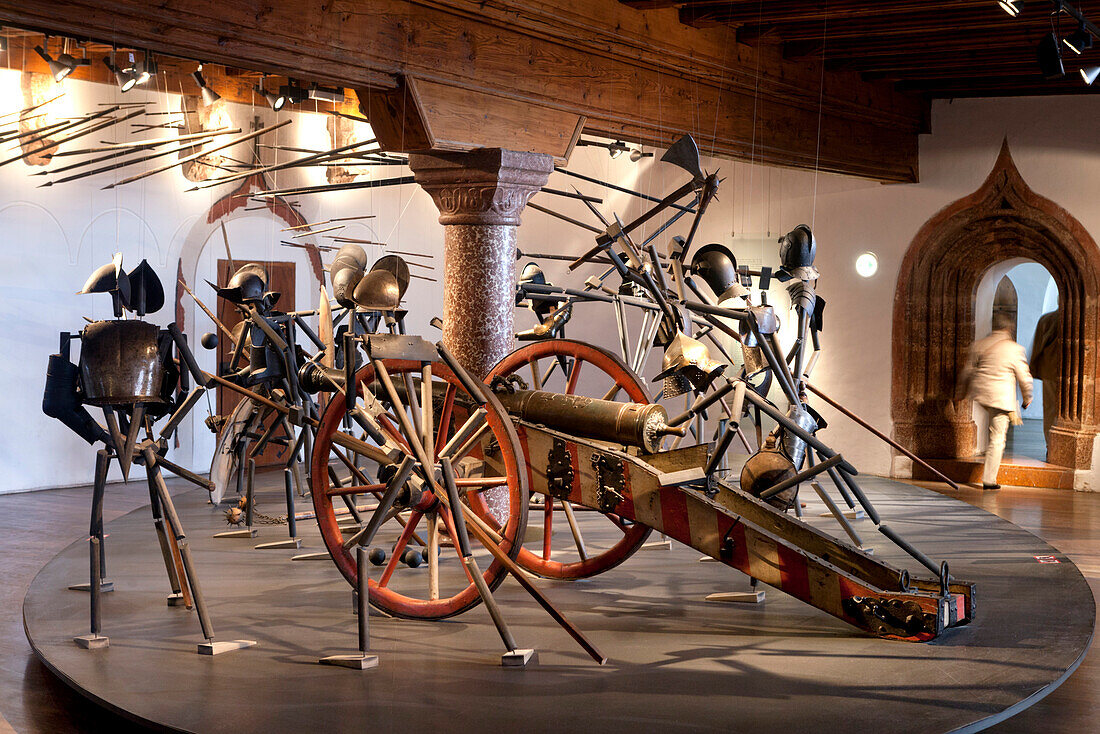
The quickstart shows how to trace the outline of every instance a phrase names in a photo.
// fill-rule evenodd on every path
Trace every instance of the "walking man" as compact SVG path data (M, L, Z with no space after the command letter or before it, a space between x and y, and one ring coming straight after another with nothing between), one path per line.
M960 379L961 388L984 408L989 420L989 438L985 456L983 479L983 490L1000 489L997 479L1009 424L1019 425L1021 421L1016 399L1017 384L1022 394L1024 409L1031 403L1033 392L1032 378L1029 371L1024 348L1011 338L1012 316L996 312L993 317L993 332L973 345Z

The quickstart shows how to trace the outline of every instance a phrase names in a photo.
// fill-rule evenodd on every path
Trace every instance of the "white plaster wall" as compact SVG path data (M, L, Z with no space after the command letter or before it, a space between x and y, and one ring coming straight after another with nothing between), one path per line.
M720 168L725 181L696 241L730 243L743 264L778 266L775 238L802 222L812 224L818 240L819 293L827 300L822 358L813 379L821 389L885 431L890 432L890 349L893 300L901 257L916 232L936 211L977 188L991 168L1005 135L1024 179L1037 192L1058 202L1094 233L1100 221L1090 199L1100 176L1100 145L1089 122L1100 112L1099 101L1085 97L939 102L933 108L933 134L921 137L921 184L885 185L847 177L704 159L706 169ZM80 329L82 317L107 318L110 304L105 296L73 296L91 270L121 249L130 267L147 256L172 294L177 260L184 248L202 248L191 254L198 294L213 306L214 295L200 280L211 275L221 249L220 234L203 219L208 208L228 187L184 194L191 185L176 170L118 190L100 191L112 174L55 188L33 188L43 180L21 163L0 167L0 381L7 419L0 421L0 464L5 470L0 492L89 481L92 467L92 451L60 424L41 415L40 404L47 355L56 350L57 331ZM414 185L299 197L307 221L366 214L376 217L348 227L348 235L384 241L394 250L434 253L437 278L442 272L442 232L432 200ZM316 304L316 290L301 250L276 245L282 233L264 212L237 212L227 226L235 257L293 260L299 264L298 308ZM683 172L649 158L636 163L595 148L578 148L570 168L660 196L683 183ZM889 449L828 407L820 409L831 424L826 438L866 473L890 472ZM525 211L519 240L521 250L577 253L590 246L591 235L533 210ZM325 146L325 116L234 106L230 110L235 124L247 125L254 114L269 122L294 117L295 124L277 132L279 144L318 148ZM442 311L441 284L414 280L408 295L410 331L436 336L427 321ZM185 427L174 459L201 470L208 466L213 440L201 423L207 412L203 405ZM573 318L570 335L613 346L616 341L612 313L592 307ZM66 103L74 112L121 98L112 88L68 81ZM600 210L626 220L643 210L640 201L576 181L583 192L605 198ZM593 221L582 203L541 195L539 201L579 219ZM855 256L867 250L877 253L880 271L869 280L855 276ZM546 264L550 281L580 285L593 268L566 277L564 265ZM212 325L190 305L184 319L192 342ZM321 170L273 175L274 183L321 182ZM773 289L772 301L785 318L788 304L781 286ZM0 72L0 89L17 88L15 72ZM0 96L0 114L13 110L18 94ZM566 189L575 181L553 173L550 185ZM401 176L402 168L377 168L375 177ZM158 109L179 106L175 98L160 93ZM517 312L517 330L531 326L533 316ZM648 377L657 372L660 356L654 352L647 368ZM173 316L167 308L154 319L166 324ZM200 358L209 369L214 359L199 348ZM673 230L658 238L662 250ZM266 156L286 161L286 152Z

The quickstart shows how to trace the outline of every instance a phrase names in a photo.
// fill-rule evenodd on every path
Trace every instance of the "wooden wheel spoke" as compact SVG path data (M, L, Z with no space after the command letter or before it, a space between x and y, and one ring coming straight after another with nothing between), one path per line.
M552 550L553 515L554 508L552 497L544 497L544 519L542 556L544 560L549 560L551 556Z
M482 488L498 486L507 484L507 477L503 476L492 476L488 477L472 477L456 478L456 486L460 488Z
M538 359L536 358L529 362L530 369L531 369L533 384L533 389L538 390L542 390L543 382L539 374Z
M454 523L453 516L448 508L441 508L439 512L440 516L444 520L448 533L452 540L452 544L469 583L475 583L465 562L462 550L459 546L457 538L458 537ZM468 507L463 512L473 512Z
M413 511L411 516L406 523L403 531L398 541L378 583L379 587L384 588L387 586L408 544L414 533L415 529L423 514L417 511Z
M440 413L434 449L434 454L433 458L438 459L440 453L446 444L449 434L451 418L457 390L455 385L449 383L444 398Z
M577 386L583 362L581 358L575 357L571 368L569 371L566 392L566 394L574 394Z
M602 399L605 400L615 400L618 394L622 390L622 386L616 381L612 386L604 395Z

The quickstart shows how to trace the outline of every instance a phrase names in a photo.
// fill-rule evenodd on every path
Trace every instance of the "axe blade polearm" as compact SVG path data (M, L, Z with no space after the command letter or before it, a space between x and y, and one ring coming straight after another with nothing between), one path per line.
M701 168L699 149L691 134L685 134L665 151L660 160L671 163L683 169L693 176L694 181L701 183L705 178Z

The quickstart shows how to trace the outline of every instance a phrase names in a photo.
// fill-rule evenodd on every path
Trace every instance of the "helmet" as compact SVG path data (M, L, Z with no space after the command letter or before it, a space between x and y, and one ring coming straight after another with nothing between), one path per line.
M785 235L779 238L780 249L779 253L782 269L776 276L782 281L795 277L804 280L815 279L819 276L817 270L813 267L816 254L816 241L809 226L804 224L800 224Z
M249 263L238 269L229 280L225 288L219 288L215 286L218 296L237 304L262 302L266 293L267 279L266 269L262 265L255 263Z
M714 293L720 303L733 298L746 295L749 291L738 281L736 258L728 248L720 244L708 244L698 250L692 258L691 272L704 280Z

